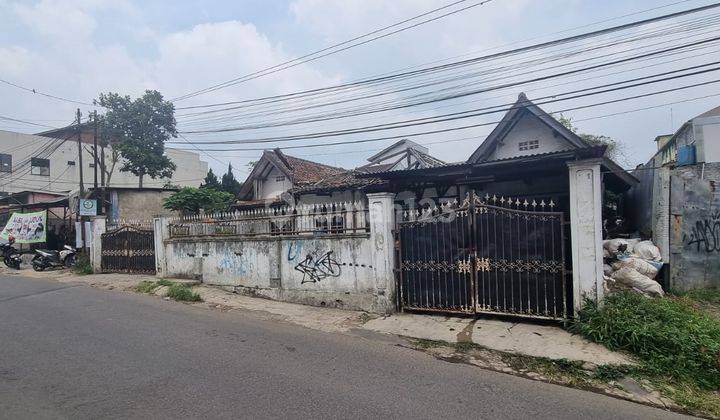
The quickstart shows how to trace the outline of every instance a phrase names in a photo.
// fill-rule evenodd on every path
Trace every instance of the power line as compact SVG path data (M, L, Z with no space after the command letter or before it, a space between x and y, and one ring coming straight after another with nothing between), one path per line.
M259 143L277 141L289 141L370 132L388 130L410 126L449 121L480 116L510 110L504 109L488 111L487 110L513 104L505 104L440 115L431 117L360 127L350 129L300 134L289 136L265 137L242 140L208 141L203 144L226 144ZM540 104L568 100L651 84L720 70L720 67L695 71L682 75L670 76L656 80L641 82L626 86L617 87L617 85L659 76L667 73L661 73L656 75L643 77L579 90L550 95L539 99L555 98L589 90L595 90L607 87L615 87L601 91L582 94L560 99L553 99ZM206 132L216 132L235 131L231 129L221 129ZM720 63L716 62L707 65ZM702 65L698 67L706 67Z
M289 146L283 147L283 149L313 148L337 145L365 143L379 141L443 133L497 124L500 121L473 124L457 127L447 128L435 130L382 137L377 138L332 142L317 144ZM677 91L694 87L704 86L716 83L720 83L720 79L699 83L638 95L586 105L567 108L555 112L557 113L566 112L615 103ZM203 149L207 151L259 151L266 150L266 148L235 148L231 149ZM547 103L553 102L549 100ZM501 112L501 109L496 112Z
M671 19L720 7L720 3L714 3L709 5L684 10L655 17L585 33L555 40L504 51L497 53L454 62L413 71L392 74L388 76L377 77L344 84L292 93L248 100L192 106L177 109L186 109L208 107L222 105L255 102L264 100L284 98L314 92L324 91L370 83L411 75L421 74L442 69L450 68L476 62L503 57L515 54L549 47L594 37L610 33Z
M354 44L346 45L353 42L386 30L437 12L467 1L468 0L460 0L399 22L370 32L343 42L324 48L286 62L267 68L206 88L180 96L170 100L174 102L182 100L220 89L271 74L331 55L383 38L414 28L418 26L486 4L493 0L484 0L466 7L449 12L391 32L373 37L369 39ZM342 45L348 46L313 57L320 53L331 50Z
M61 101L77 104L92 106L98 106L91 103L80 101L70 99L46 93L38 91L38 90L17 84L4 79L0 79L0 83L2 83L34 94Z

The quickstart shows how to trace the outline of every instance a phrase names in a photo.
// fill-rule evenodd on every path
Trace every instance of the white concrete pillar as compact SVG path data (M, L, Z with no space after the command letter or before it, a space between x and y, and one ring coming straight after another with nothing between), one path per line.
M573 297L575 311L580 310L586 298L598 303L602 301L604 292L603 284L602 219L601 159L568 162L569 172L571 240L572 249Z
M372 263L375 276L376 291L378 298L378 312L391 312L395 310L396 286L394 276L394 243L392 231L394 227L394 193L372 193L367 195L369 206L370 232L370 242L373 249Z
M169 219L165 217L153 218L154 241L155 253L156 275L158 277L167 277L167 268L166 249L164 244L164 240L169 238Z
M89 253L91 265L94 273L101 273L102 271L101 265L102 247L102 234L106 232L106 216L96 216L91 218L91 229L92 233L91 235L92 241L89 243L90 247Z

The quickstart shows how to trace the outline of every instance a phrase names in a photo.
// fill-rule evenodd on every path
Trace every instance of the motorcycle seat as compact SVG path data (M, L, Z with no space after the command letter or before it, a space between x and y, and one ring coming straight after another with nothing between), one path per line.
M55 250L37 249L36 251L41 254L47 257L51 257L58 256L59 254L59 252Z

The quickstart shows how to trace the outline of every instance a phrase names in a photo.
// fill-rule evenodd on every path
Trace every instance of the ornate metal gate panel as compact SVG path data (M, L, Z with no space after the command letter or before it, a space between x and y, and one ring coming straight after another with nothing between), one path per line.
M553 319L562 319L568 317L568 286L565 266L563 212L543 211L553 207L554 203L498 200L492 201L488 196L486 200L468 199L460 205L446 204L437 208L403 213L398 221L400 300L403 309L447 312L508 314ZM514 208L504 207L509 202Z
M123 226L102 234L101 239L102 243L101 262L102 272L109 272L144 273L155 274L155 259L154 236L153 230L143 229L131 226Z

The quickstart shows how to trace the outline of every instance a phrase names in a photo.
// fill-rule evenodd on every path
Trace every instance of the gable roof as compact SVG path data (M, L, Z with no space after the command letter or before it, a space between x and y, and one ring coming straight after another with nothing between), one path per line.
M264 151L259 161L257 162L245 181L239 193L240 198L247 197L253 190L253 181L260 178L267 169L269 164L281 172L293 183L294 187L304 186L319 182L330 177L337 176L349 172L345 169L331 166L287 155L277 148L276 149Z
M709 117L720 116L720 106L718 106L699 115L694 118L704 118Z
M423 151L427 149L409 140L402 140L385 149L382 153L386 156L381 156L385 161L389 158L396 158L392 161L384 163L374 163L376 155L368 159L371 163L361 166L356 169L359 173L364 173L381 172L393 169L398 164L411 156L414 158L415 162L409 167L402 169L410 169L434 167L444 165L444 162ZM412 144L408 147L388 155L387 153L398 146L407 144L408 143Z
M468 163L478 163L487 159L493 152L497 143L501 141L514 127L517 122L524 116L529 114L536 117L566 140L575 148L581 148L590 147L581 138L529 100L524 93L520 93L516 102L505 115L495 128L485 140L468 159Z
M408 149L418 150L424 153L427 151L427 148L415 142L408 139L403 139L397 142L396 142L377 153L367 159L371 163L381 159L382 158L391 151L401 146L407 146L401 152Z

